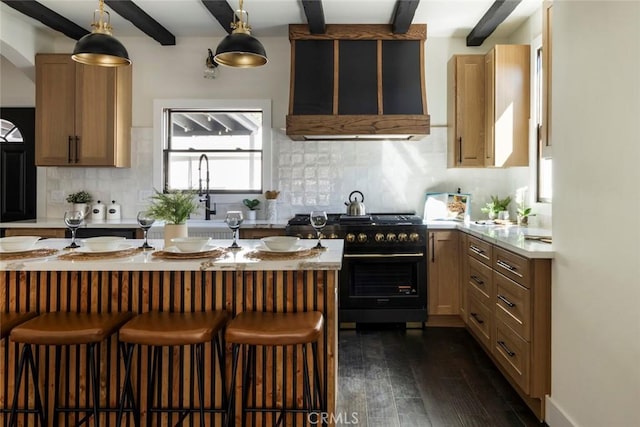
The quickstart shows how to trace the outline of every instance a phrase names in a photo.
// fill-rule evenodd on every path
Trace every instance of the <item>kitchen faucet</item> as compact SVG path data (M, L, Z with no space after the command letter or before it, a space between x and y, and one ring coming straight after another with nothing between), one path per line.
M209 162L208 158L206 154L202 154L199 159L198 173L199 175L199 190L198 194L199 198L199 202L205 202L205 220L211 220L211 214L216 215L216 205L214 201L213 209L210 208L211 200L210 190L209 183L210 185L209 170ZM202 163L204 159L206 166L206 177L205 181L206 185L206 189L203 193L203 189L202 168Z

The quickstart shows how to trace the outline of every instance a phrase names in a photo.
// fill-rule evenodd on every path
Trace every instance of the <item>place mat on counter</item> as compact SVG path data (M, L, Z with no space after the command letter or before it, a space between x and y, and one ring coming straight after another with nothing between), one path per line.
M245 254L245 257L252 259L259 260L291 260L302 259L311 257L316 256L323 252L325 249L310 248L294 252L272 252L256 250L253 250Z
M82 252L72 251L58 256L58 259L62 260L75 261L100 260L105 259L110 259L127 257L135 255L139 252L139 248L131 248L110 252Z
M160 259L181 260L195 259L212 258L218 258L222 256L226 255L227 251L222 248L216 248L201 252L191 252L185 253L181 252L165 251L162 250L153 252L151 256Z
M60 250L56 249L51 249L44 248L40 249L34 249L26 251L9 253L0 253L0 260L15 260L33 258L37 258L51 256L56 254Z

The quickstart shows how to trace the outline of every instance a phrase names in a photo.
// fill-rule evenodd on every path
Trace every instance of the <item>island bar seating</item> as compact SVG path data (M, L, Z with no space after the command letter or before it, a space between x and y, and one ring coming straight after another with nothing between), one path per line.
M0 340L8 338L10 333L13 328L37 316L37 313L33 312L27 312L23 313L17 312L10 312L6 313L0 313ZM40 407L35 409L23 409L19 412L26 413L30 413L34 412L39 414L42 423L44 417L44 413ZM10 413L14 407L8 407L6 400L5 405L0 411L4 413Z
M318 363L318 355L317 344L320 337L324 321L322 313L316 311L287 313L275 312L242 312L230 321L226 329L225 338L226 342L232 344L232 365L228 420L237 419L233 414L236 378L240 349L244 345L247 349L246 360L243 368L241 425L245 425L245 414L253 412L265 412L280 413L273 425L287 425L285 417L287 412L301 413L326 412L322 400L322 395ZM302 346L303 382L303 408L298 407L295 401L293 407L286 407L286 400L283 396L281 407L248 406L248 398L250 383L250 378L255 376L253 369L257 346L298 346ZM314 375L314 399L312 399L307 352L307 345L311 343ZM308 425L305 419L302 425ZM256 380L252 386L256 387ZM234 425L227 422L227 426Z
M75 424L79 425L88 422L93 415L95 427L99 425L99 418L98 413L108 411L113 409L100 407L99 367L95 365L100 352L95 350L96 346L109 337L116 333L120 327L134 315L127 312L97 313L55 312L42 314L13 328L10 335L12 341L24 344L18 365L18 369L21 373L27 362L31 368L34 381L36 401L40 403L39 390L39 378L34 359L32 345L50 345L55 346L55 373L59 374L61 370L61 350L63 346L86 345L86 355L91 383L93 403L91 407L77 407L71 408L59 406L60 389L56 386L54 392L54 405L52 425L57 425L59 412L66 412L86 413L85 417ZM21 374L14 389L13 405L15 409L20 389ZM9 422L9 426L13 426L15 417L17 411L13 410ZM46 420L46 409L40 417L42 425L47 425Z
M138 315L124 325L119 332L119 339L125 361L125 392L131 385L131 364L135 345L145 345L153 348L153 355L151 359L151 367L147 369L147 425L152 426L152 413L179 413L178 426L189 414L200 413L199 422L201 427L205 426L205 413L218 412L227 413L224 378L225 367L222 337L222 331L228 319L226 311L222 310L197 312L166 312L152 311ZM192 363L195 354L195 359L199 407L162 407L154 406L154 398L159 401L162 394L160 378L162 348L169 346L189 346ZM219 373L222 383L222 406L218 408L205 408L205 395L204 378L205 374L204 345L210 342L214 344L217 353ZM122 412L118 412L117 427L122 423ZM124 391L119 404L124 405ZM135 425L139 427L139 422L135 419Z

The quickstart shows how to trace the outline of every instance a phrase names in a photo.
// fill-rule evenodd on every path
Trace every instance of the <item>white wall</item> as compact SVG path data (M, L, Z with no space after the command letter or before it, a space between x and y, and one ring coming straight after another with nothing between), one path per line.
M29 78L11 62L3 56L0 56L0 105L4 107L35 107L35 83Z
M418 142L293 142L283 134L289 98L290 46L288 38L261 38L269 57L269 64L257 69L234 69L223 67L215 80L203 79L203 71L207 48L215 48L220 39L204 38L178 38L176 46L163 47L147 37L119 38L127 48L133 61L133 100L132 169L60 168L40 168L38 217L60 217L66 206L64 195L84 188L105 202L114 199L122 204L124 216L131 217L147 203L139 197L153 188L149 155L161 141L154 140L151 128L153 124L152 110L153 100L157 98L240 99L272 99L273 159L274 182L266 184L267 189L280 189L279 216L285 218L296 212L308 212L313 206L321 206L327 210L341 212L345 209L343 204L350 192L357 189L365 193L365 202L369 211L414 210L422 215L425 191L454 191L458 188L473 195L472 216L482 217L480 210L491 194L514 195L515 189L528 184L528 168L499 169L446 169L446 63L453 53L485 53L493 43L506 41L489 39L482 48L466 48L464 38L429 38L426 43L426 76L428 104L432 125L431 135ZM74 41L59 36L51 52L71 52ZM239 199L236 205L218 205L219 216L229 208L241 207ZM328 164L322 164L324 152L333 153Z
M640 232L636 222L640 205L640 127L640 1L558 1L554 3L553 56L553 111L554 177L553 227L554 249L558 252L553 264L552 311L552 390L547 419L551 427L577 426L584 427L623 427L640 425Z

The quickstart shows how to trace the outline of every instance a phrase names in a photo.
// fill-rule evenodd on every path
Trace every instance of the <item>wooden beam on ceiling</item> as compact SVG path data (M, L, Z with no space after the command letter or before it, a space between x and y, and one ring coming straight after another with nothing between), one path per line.
M211 14L220 24L225 30L229 35L232 31L231 24L233 21L234 11L229 5L226 0L201 0L201 1Z
M60 32L73 39L78 40L90 32L38 2L31 0L21 1L23 0L1 0L3 3L25 15L36 20L53 29ZM88 14L87 18L88 20L92 17Z
M466 38L467 46L480 46L507 17L517 7L521 0L496 0L485 14L476 25Z
M325 18L323 9L322 0L301 0L302 4L307 20L311 34L324 34L326 30Z
M130 0L105 0L106 4L117 13L130 22L143 32L157 41L164 46L171 46L176 44L175 36L138 6Z
M392 21L392 32L395 34L405 34L411 25L418 5L420 0L397 0L395 4Z

